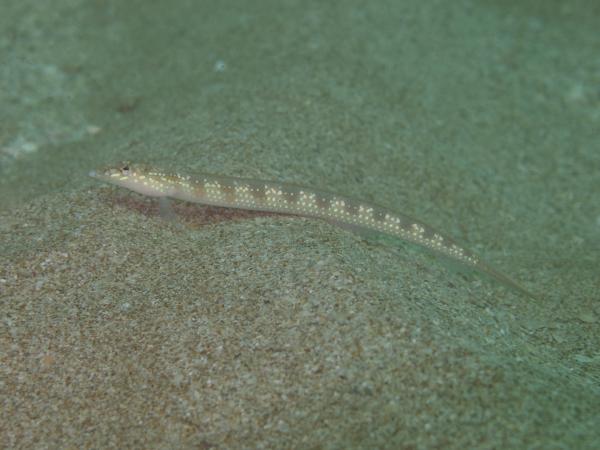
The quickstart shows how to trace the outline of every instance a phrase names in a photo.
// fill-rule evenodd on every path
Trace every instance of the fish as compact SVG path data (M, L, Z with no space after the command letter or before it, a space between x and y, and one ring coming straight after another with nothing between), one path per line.
M493 267L452 238L419 220L372 203L353 199L346 196L312 188L283 182L209 174L185 174L161 169L142 163L123 162L118 164L90 171L89 175L95 179L125 188L146 196L160 198L162 206L168 207L168 198L212 206L277 213L322 219L340 226L361 231L382 233L417 245L490 277L498 282L532 299L538 299L535 295L508 276Z

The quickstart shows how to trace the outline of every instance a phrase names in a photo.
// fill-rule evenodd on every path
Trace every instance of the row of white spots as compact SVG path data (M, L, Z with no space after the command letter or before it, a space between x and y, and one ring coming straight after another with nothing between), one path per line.
M206 179L204 181L204 189L207 200L211 201L220 202L224 200L224 194L218 181L213 181Z
M358 209L357 222L364 225L370 226L374 226L375 222L373 215L374 211L372 207L365 206L361 204Z
M316 200L316 194L314 193L302 191L299 191L299 195L297 203L298 209L303 212L305 212L309 214L313 214L317 213L319 209Z
M336 218L345 219L348 214L345 208L345 201L337 199L332 199L328 209L331 216Z
M140 183L144 186L152 190L160 192L166 192L165 178L161 174L153 173L149 173L147 177L144 174L133 171L126 174L121 180L133 181L135 183Z
M254 189L246 185L235 185L235 200L239 205L252 207L258 204L253 194L254 191L258 192L258 189Z
M218 180L207 177L200 181L204 189L203 195L208 202L215 202L227 205L254 208L265 208L276 211L293 212L325 218L332 218L349 224L362 226L397 236L440 252L471 265L478 265L478 259L456 244L447 242L442 235L435 233L418 223L402 224L401 218L389 213L382 214L379 219L373 207L363 204L349 210L345 199L335 198L319 198L317 193L307 190L293 191L282 185L266 184L258 188L250 184L231 183L231 186L222 184ZM155 191L166 192L175 185L183 192L193 193L196 182L191 181L190 176L174 175L169 176L161 172L133 172L126 175L132 180ZM124 180L123 174L112 174L112 176L121 176L120 180Z
M425 236L426 229L422 224L413 223L409 229L400 228L399 236L445 254L472 265L476 265L478 261L475 257L468 255L463 248L453 243L450 245L446 245L443 237L437 233L433 233L433 236L429 238Z
M174 176L174 177L179 188L184 189L182 190L188 193L194 192L193 191L193 187L191 183L190 184L191 178L190 176L183 176L178 174Z
M246 184L239 184L234 187L235 198L231 201L239 206L256 207L264 206L285 211L294 210L298 212L328 218L333 218L351 224L356 224L393 234L410 241L415 242L473 265L477 264L477 259L465 253L465 250L456 244L446 245L443 237L435 232L432 237L426 237L426 228L421 224L413 223L403 228L399 217L386 213L383 220L376 220L374 213L374 208L367 205L359 205L355 213L349 212L346 208L346 202L342 199L331 198L327 206L319 207L316 193L303 190L299 191L296 202L291 202L286 199L284 188L264 184L264 200L260 202L256 195L261 190ZM210 201L223 203L227 202L227 194L223 185L218 181L205 178L203 183L206 199ZM164 174L154 172L148 176L133 174L136 181L154 189L164 192L171 181ZM194 189L189 182L190 178L176 175L176 184L185 191L190 192Z
M265 185L264 190L265 197L267 204L271 207L276 207L278 206L283 207L287 206L287 200L283 197L284 193L280 188L276 188L271 186Z

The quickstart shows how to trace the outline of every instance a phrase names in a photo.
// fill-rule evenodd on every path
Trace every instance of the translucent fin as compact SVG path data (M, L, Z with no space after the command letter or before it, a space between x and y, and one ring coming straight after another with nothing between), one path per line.
M159 200L159 211L162 218L168 220L175 220L176 216L176 215L168 198L166 197L160 197Z

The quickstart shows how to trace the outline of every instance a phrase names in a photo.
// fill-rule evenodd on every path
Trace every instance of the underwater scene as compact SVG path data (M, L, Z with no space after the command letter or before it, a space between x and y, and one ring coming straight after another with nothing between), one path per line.
M388 0L374 1L174 0L170 1L2 0L0 14L0 448L285 449L600 449L600 17L598 1Z

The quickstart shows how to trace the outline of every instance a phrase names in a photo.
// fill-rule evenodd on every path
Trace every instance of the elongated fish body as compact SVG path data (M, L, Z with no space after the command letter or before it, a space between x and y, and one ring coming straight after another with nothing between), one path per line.
M407 241L412 242L488 275L523 294L533 298L537 298L516 282L490 266L469 250L458 244L454 240L422 222L380 206L361 201L354 200L344 196L288 183L204 174L193 176L167 172L142 164L123 163L96 171L92 171L88 174L97 179L121 186L142 194L155 197L167 197L192 202L223 207L283 213L323 219L339 224L398 237Z

